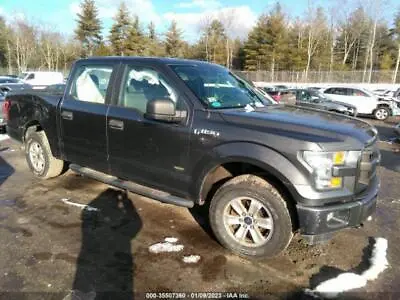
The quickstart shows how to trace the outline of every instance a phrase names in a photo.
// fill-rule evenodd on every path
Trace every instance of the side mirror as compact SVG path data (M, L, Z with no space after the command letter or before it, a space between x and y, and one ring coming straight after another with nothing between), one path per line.
M175 103L169 99L155 99L148 102L146 109L145 118L153 120L168 122L179 122L183 120L186 116L186 111L176 111Z

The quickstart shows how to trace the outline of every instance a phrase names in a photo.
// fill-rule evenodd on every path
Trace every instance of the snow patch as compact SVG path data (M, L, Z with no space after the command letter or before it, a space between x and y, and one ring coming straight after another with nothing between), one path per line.
M199 262L199 261L201 257L198 255L191 255L187 256L184 256L182 260L183 260L184 263L195 263Z
M61 201L65 204L73 206L78 207L83 210L92 211L97 211L100 209L91 206L77 203L72 202L68 199L66 198L61 199Z
M166 237L164 240L165 242L174 243L178 242L178 238L172 237Z
M158 243L153 245L149 247L149 251L152 253L156 253L169 252L179 252L183 250L184 246L179 244L175 244L178 242L178 238L172 237L166 237L163 242Z
M389 265L386 255L388 246L388 242L387 239L383 238L377 238L372 252L372 256L370 260L370 268L363 272L361 276L362 276L368 280L375 280L381 272L383 272Z
M6 134L0 134L0 141L4 141L9 139L9 136Z
M183 250L184 246L179 244L176 244L168 242L160 242L162 243L153 244L153 245L149 247L149 251L156 254L166 252L179 252Z
M335 298L340 293L350 290L360 288L365 286L369 280L375 280L381 272L385 270L389 265L386 257L388 242L385 238L376 238L370 261L370 267L360 275L353 273L343 273L332 279L330 279L319 284L314 290L306 289L304 293L316 297L322 296L326 298Z

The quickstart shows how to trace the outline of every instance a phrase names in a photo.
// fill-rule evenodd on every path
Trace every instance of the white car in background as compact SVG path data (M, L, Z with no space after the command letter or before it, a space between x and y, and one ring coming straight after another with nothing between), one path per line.
M35 71L31 72L23 72L20 77L22 78L22 81L33 86L45 86L64 83L64 77L62 73L61 72L39 71Z
M387 119L388 117L400 114L400 108L397 103L393 100L384 99L367 90L362 88L352 87L331 86L331 87L326 88L322 91L325 96L331 100L343 102L352 105L356 107L358 113L362 115L372 115L377 119L382 121Z

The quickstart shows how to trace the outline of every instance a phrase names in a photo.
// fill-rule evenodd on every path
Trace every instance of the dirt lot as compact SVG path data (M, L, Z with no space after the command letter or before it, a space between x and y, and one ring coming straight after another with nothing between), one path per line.
M303 293L304 288L312 288L322 281L345 271L361 272L367 268L374 237L385 237L389 240L388 257L390 267L364 288L340 295L341 299L387 299L390 294L394 300L400 298L400 237L398 233L400 208L400 144L386 142L393 134L391 124L375 123L380 132L383 161L379 171L382 187L376 216L359 229L350 229L336 235L334 239L324 245L308 246L296 235L284 255L269 260L247 261L229 253L216 242L209 230L204 210L190 210L163 204L129 193L129 199L117 199L122 195L117 190L70 172L52 181L41 181L34 178L27 168L23 154L11 140L0 141L0 278L0 299L72 299L71 290L79 290L86 294L79 299L131 299L132 292L139 298L146 298L145 292L236 292L253 299L308 299ZM166 237L177 237L184 248L181 252L153 254L149 252L149 246L162 241ZM88 204L98 211L85 211L62 202L65 197L75 203ZM186 265L182 260L183 255L200 255L200 262ZM119 292L112 295L101 292Z

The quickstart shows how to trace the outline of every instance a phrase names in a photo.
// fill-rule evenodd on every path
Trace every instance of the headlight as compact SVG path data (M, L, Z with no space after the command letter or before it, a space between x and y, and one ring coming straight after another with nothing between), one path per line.
M345 168L355 168L357 165L357 163L360 153L359 151L348 151L326 152L304 151L302 155L304 161L307 165L314 178L315 187L318 190L341 189L343 186L344 177L333 176L333 171L334 167Z

